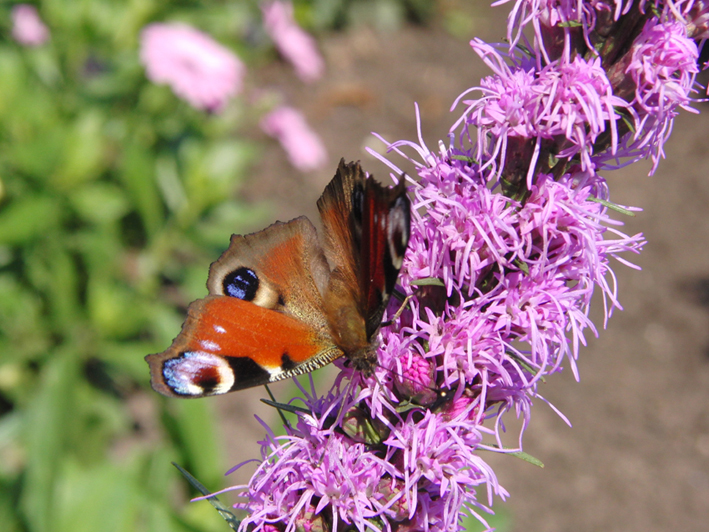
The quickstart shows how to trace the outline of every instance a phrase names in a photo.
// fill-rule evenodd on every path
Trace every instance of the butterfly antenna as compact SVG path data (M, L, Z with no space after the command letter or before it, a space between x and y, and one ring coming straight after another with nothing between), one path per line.
M273 404L277 410L281 418L284 425L289 428L292 428L289 422L285 416L282 410L278 405L279 404L267 383L265 384L264 386Z

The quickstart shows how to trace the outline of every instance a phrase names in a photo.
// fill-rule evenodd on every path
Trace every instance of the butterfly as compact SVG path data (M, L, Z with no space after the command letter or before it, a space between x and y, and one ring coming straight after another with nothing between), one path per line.
M277 381L315 370L344 355L352 367L370 376L376 364L376 338L387 304L395 286L409 240L411 210L403 176L397 186L385 187L364 173L359 163L345 163L344 158L317 203L323 226L324 242L320 244L314 225L303 216L284 223L278 222L257 233L232 236L230 246L210 268L207 284L209 295L190 304L182 330L167 350L146 356L151 371L151 386L167 397L199 397L220 394Z

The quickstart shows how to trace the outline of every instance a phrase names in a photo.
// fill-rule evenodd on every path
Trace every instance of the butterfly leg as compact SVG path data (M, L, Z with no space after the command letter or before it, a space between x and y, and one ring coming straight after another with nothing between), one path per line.
M381 326L384 327L388 326L392 324L400 317L403 312L407 307L410 300L414 297L412 294L406 296L401 305L394 315L393 315L391 319L387 320L386 322L382 322Z

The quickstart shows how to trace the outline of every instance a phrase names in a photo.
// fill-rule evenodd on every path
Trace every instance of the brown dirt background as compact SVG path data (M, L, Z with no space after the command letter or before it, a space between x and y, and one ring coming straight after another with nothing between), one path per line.
M537 400L525 441L525 450L545 463L543 470L509 456L486 455L510 495L509 503L496 502L496 508L511 513L513 531L709 531L709 254L709 178L708 106L700 104L701 116L683 112L665 149L667 156L654 176L646 176L650 165L642 163L607 174L613 202L641 207L643 211L633 218L625 218L627 234L644 233L649 243L640 257L629 257L643 268L639 272L614 263L624 312L616 312L605 331L602 327L602 302L595 300L594 320L600 330L600 339L591 338L579 356L580 383L575 382L569 370L552 377L538 390L572 421L571 429L546 405ZM330 159L327 169L305 176L291 168L277 145L272 146L242 193L248 200L269 202L275 218L285 220L303 214L317 220L315 201L332 175L339 158L360 159L369 171L383 179L388 171L364 151L364 145L376 145L369 132L376 131L391 140L416 138L413 102L421 106L425 142L434 147L458 115L447 111L456 96L489 73L465 41L452 37L434 25L428 28L407 27L386 35L363 27L323 39L320 44L330 69L323 80L309 87L297 82L288 66L275 66L259 73L261 83L285 92L288 101L303 110L328 147ZM275 422L272 410L258 402L264 391L253 390L214 399L221 416L226 467L259 455L257 441L265 433L253 415ZM505 6L494 10L480 5L472 35L498 42L504 35ZM248 466L228 478L228 484L245 482L253 468ZM277 389L285 396L288 392L285 384Z

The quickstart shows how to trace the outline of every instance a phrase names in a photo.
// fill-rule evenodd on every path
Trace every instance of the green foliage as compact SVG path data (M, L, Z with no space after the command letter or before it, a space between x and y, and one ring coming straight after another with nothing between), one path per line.
M137 56L140 29L152 21L184 20L208 32L249 61L259 54L257 47L248 55L242 36L258 15L257 7L217 2L183 2L171 7L166 2L97 0L85 1L49 0L37 6L52 35L49 43L37 48L23 48L9 38L9 4L1 5L5 29L0 45L0 519L4 531L180 531L215 530L216 516L195 519L189 507L171 508L176 493L187 494L187 486L170 464L171 459L186 465L214 489L221 487L223 470L210 402L167 402L149 390L149 376L143 355L164 350L179 330L187 302L204 294L206 267L228 243L230 234L259 224L262 210L237 201L238 187L257 155L256 147L241 133L259 120L236 100L219 116L198 112L176 98L168 88L149 84ZM152 404L159 411L153 417L164 437L148 433L126 404L138 400Z
M196 26L236 52L252 68L277 57L260 27L258 3L214 0L167 2L152 0L47 0L35 3L52 37L38 48L24 48L10 38L10 10L14 2L0 1L0 214L0 524L9 532L152 531L203 531L224 529L219 517L205 505L171 505L191 491L169 461L177 461L212 489L221 488L223 470L210 401L166 401L149 390L149 374L143 356L166 348L180 328L188 302L203 295L207 266L228 244L230 234L265 223L265 209L238 201L239 185L258 157L258 147L243 134L257 125L259 112L236 98L220 116L193 110L165 87L148 83L138 55L139 33L146 24L157 21L182 21ZM332 29L364 16L366 6L376 4L379 19L397 22L405 17L424 18L431 6L418 0L384 1L317 0L296 2L296 16L308 28ZM157 429L148 430L144 417L154 420Z

